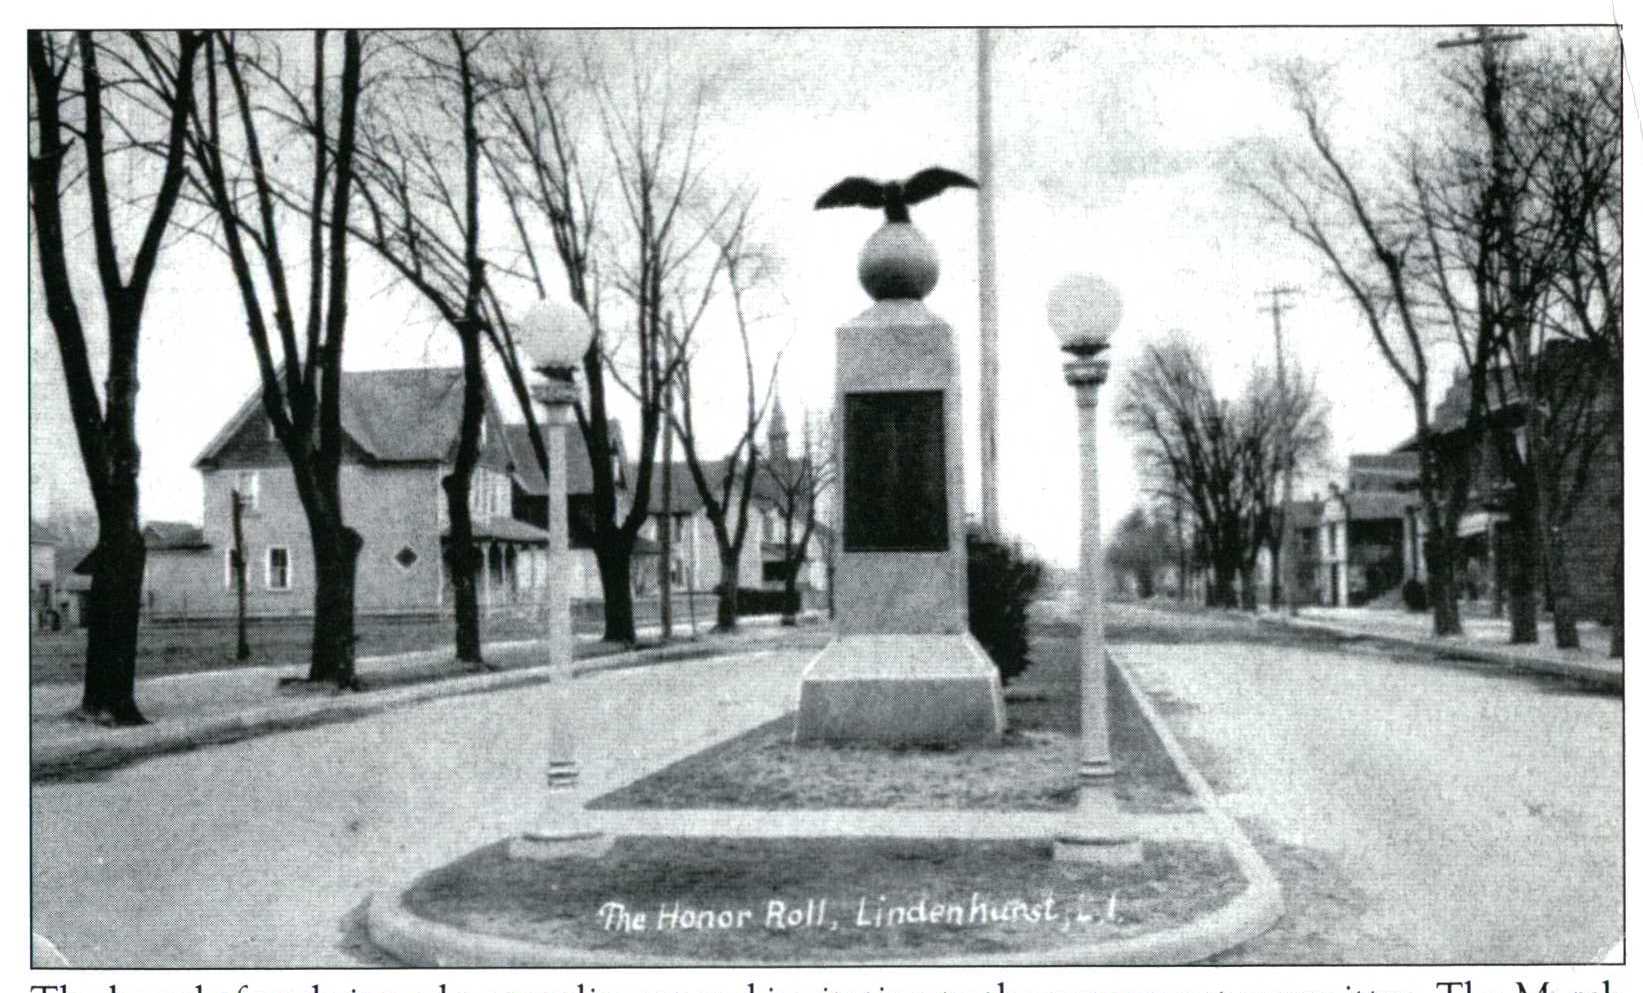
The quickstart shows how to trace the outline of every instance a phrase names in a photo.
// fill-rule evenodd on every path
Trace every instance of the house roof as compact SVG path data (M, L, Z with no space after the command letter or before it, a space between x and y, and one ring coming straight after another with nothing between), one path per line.
M506 424L505 430L507 443L515 469L515 479L523 490L533 495L542 496L547 494L548 486L531 444L527 424ZM584 495L593 493L593 478L591 462L585 439L573 425L567 434L566 455L566 477L567 495ZM610 424L610 440L620 459L626 455L620 422L612 420Z
M501 516L493 516L487 520L473 522L473 531L476 539L484 539L536 544L546 544L550 537L547 531L534 525L513 518ZM449 528L442 532L442 538L449 538Z
M1297 527L1316 527L1321 520L1323 507L1323 500L1308 499L1292 501L1288 506L1292 524Z
M186 522L164 521L151 521L144 526L143 531L146 547L150 550L172 550L197 549L210 547L204 538L203 529Z
M1356 490L1391 490L1407 488L1417 484L1419 471L1419 458L1416 452L1394 452L1385 454L1366 453L1350 455L1348 461L1348 474L1349 486Z
M687 463L683 461L674 461L671 472L672 510L674 514L693 514L704 505ZM780 488L765 470L762 463L754 481L752 498L755 503L778 504L782 498ZM725 460L704 460L702 464L703 473L714 493L718 494L724 475ZM653 515L662 513L662 467L659 461L652 475L650 510ZM739 498L739 485L732 490L732 501ZM746 468L744 460L739 469Z
M371 459L388 462L449 461L454 455L461 419L463 374L460 367L395 369L343 373L340 415L343 432ZM260 384L194 461L197 468L216 460L249 420L261 411ZM487 391L490 418L497 420L494 404Z
M1401 519L1408 508L1418 503L1418 496L1406 492L1349 490L1342 493L1346 500L1348 518L1355 520L1376 520Z
M204 539L203 529L186 522L164 521L150 521L143 525L142 532L146 549L152 552L177 551L200 551L212 547ZM75 549L73 558L65 554L64 559L75 563L72 570L74 574L89 576L94 570L95 546L85 550Z

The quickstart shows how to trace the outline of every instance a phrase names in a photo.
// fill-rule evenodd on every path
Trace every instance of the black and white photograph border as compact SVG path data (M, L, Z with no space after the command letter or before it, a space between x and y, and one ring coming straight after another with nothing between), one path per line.
M651 8L557 28L312 28L335 12L237 30L28 29L26 76L29 605L16 632L28 658L28 839L17 867L30 987L138 989L495 989L1012 990L1093 983L1115 989L1604 990L1625 988L1623 374L1620 347L1624 137L1636 137L1619 9L1473 9L1462 3L1369 25L1268 4L1240 25L1182 16L1090 26L867 25L883 11L780 28L740 10L680 29Z

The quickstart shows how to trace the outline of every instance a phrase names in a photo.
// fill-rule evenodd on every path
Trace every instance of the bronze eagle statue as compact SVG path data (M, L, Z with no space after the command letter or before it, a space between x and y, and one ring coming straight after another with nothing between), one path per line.
M908 207L933 197L951 187L980 188L974 180L958 172L940 167L930 167L920 171L902 182L893 181L881 182L861 177L849 177L832 186L816 202L815 209L848 206L884 208L887 222L909 223Z

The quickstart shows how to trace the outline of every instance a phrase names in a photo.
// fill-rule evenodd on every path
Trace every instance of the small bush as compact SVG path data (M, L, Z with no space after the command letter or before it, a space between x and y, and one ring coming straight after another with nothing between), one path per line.
M1410 579L1403 584L1402 593L1403 602L1410 611L1423 612L1428 609L1427 591L1423 583L1415 579Z
M752 616L782 614L786 605L786 592L781 589L772 590L743 587L738 590L737 599L737 616Z
M1022 551L1019 546L985 538L975 529L968 534L968 602L970 631L998 667L1001 680L1007 683L1024 671L1030 662L1028 655L1028 609L1043 580L1043 564Z

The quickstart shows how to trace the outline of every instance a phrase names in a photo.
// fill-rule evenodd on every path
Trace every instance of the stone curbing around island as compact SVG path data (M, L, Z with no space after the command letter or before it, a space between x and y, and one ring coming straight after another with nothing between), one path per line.
M1119 657L1112 657L1114 667L1246 879L1248 887L1226 905L1186 924L1136 936L1061 949L999 955L951 956L910 961L864 959L849 965L992 966L1053 964L1086 965L1159 965L1198 962L1237 946L1265 932L1284 915L1284 903L1277 879L1237 823L1221 809L1217 798ZM401 886L373 895L367 910L367 930L373 943L403 963L423 967L579 967L740 966L770 966L778 964L759 960L710 960L600 952L592 964L588 949L564 948L516 938L478 933L424 918L404 908L404 896L415 880L410 879ZM790 961L780 966L836 963Z
M560 678L563 669L544 665L487 673L465 673L360 694L330 693L323 696L283 700L186 719L161 721L133 728L87 727L86 732L37 740L31 744L31 778L37 780L102 770L143 758L243 740L267 734L354 720L388 710L435 700L530 686ZM611 653L572 663L571 678L579 678L599 672L714 656L772 650L770 637L696 641Z

